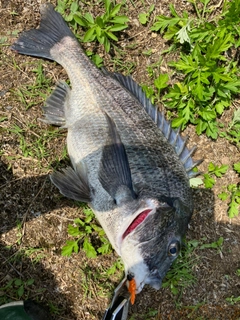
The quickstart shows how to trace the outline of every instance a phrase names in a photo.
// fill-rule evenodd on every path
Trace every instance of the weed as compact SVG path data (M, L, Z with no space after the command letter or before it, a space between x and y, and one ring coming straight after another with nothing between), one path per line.
M104 0L105 13L100 16L96 16L95 20L91 13L87 12L83 16L79 10L78 2L72 2L70 6L70 15L63 15L65 18L65 20L71 22L75 29L79 26L83 27L86 31L86 32L83 38L83 42L91 42L97 40L100 44L104 45L105 51L109 53L111 41L118 41L117 36L113 33L123 30L127 27L127 23L129 19L124 15L118 15L121 8L122 4L113 5L113 3L109 0ZM66 9L70 5L65 1L58 1L57 10L63 14Z
M230 106L235 95L239 92L240 86L239 75L239 71L235 57L226 53L234 50L239 46L240 42L239 36L240 32L238 25L240 21L240 6L238 0L235 0L223 6L221 14L211 21L210 16L211 10L208 6L209 0L202 0L203 7L201 10L197 9L197 1L191 0L197 12L198 19L193 19L188 16L187 12L183 12L182 16L177 13L173 5L170 5L171 17L158 16L156 21L152 27L152 31L159 31L164 34L164 38L173 42L176 46L181 46L182 50L179 61L170 63L170 65L177 72L182 74L183 78L182 82L175 83L172 87L168 87L168 92L164 95L162 99L167 107L178 111L178 117L172 121L172 126L177 127L181 126L184 129L189 122L196 126L196 131L198 135L206 131L206 136L216 139L219 131L216 121L217 117L221 116L224 110Z
M162 288L168 287L174 295L181 293L182 289L186 288L196 282L196 278L193 274L192 270L197 261L201 257L195 254L194 253L196 249L216 249L217 253L221 253L223 243L223 239L221 236L217 241L210 243L204 243L206 240L206 238L202 238L201 241L195 240L188 241L183 248L178 258L174 262L171 268L166 275L163 281Z
M79 251L79 243L81 242L83 248L88 258L95 258L97 255L97 253L102 254L106 254L111 252L111 246L109 242L105 236L103 229L94 223L94 215L91 209L84 207L83 212L86 216L82 219L78 218L74 220L74 225L68 225L68 234L78 239L74 240L67 240L65 245L62 249L62 256L70 256L73 252L78 253ZM92 244L92 240L93 236L97 237L100 241L100 244L96 250Z
M230 303L232 305L236 304L240 302L240 296L236 297L232 296L230 298L226 298L226 301ZM240 270L239 268L236 272L237 276L239 276L240 278Z
M221 165L220 167L216 165L214 165L211 161L208 167L208 173L204 174L203 173L204 179L205 180L203 180L205 188L212 188L216 182L214 178L214 176L221 178L223 174L227 173L228 167L227 165Z
M49 147L49 143L57 138L61 136L62 133L58 130L53 129L49 128L42 131L40 135L36 134L35 130L38 125L30 123L23 128L19 126L20 125L15 124L7 130L11 133L15 134L18 138L19 144L19 148L23 157L28 158L26 157L31 157L39 160L40 161L47 158L51 155L52 151Z
M218 195L218 196L222 201L229 200L229 205L228 212L229 218L233 218L237 216L238 216L239 212L240 204L240 185L239 183L237 184L230 184L225 187L222 187L226 190L219 194ZM233 169L239 174L240 174L240 162L237 163L233 165Z
M166 275L163 281L162 288L169 287L171 291L176 296L179 292L179 288L185 288L193 284L196 280L192 273L193 266L197 261L196 257L193 258L193 253L199 243L195 239L187 243L183 248L178 258L174 262L171 268Z
M18 300L24 296L26 300L27 299L29 295L31 287L34 283L34 279L29 279L25 281L19 278L16 278L9 280L5 286L0 288L0 304L3 304L8 302L11 300Z
M154 10L155 6L156 5L152 4L147 12L142 13L141 12L138 16L140 23L144 25L149 21L149 18L151 14Z
M122 271L124 270L124 266L121 259L119 257L116 261L106 272L108 276L111 275L115 274L117 270Z
M218 253L222 251L222 247L224 239L222 238L224 237L220 237L217 241L210 243L203 243L200 247L199 249L216 249ZM206 238L202 238L201 241L206 241Z
M147 320L145 319L149 320L152 320L159 319L155 317L158 315L158 310L157 310L150 308L147 313L143 314L139 314L135 315L134 314L130 316L129 320Z
M234 144L239 148L240 148L240 108L238 108L234 113L233 119L226 130L227 131L224 131L220 132L220 136L225 138Z
M32 84L23 85L13 93L18 97L19 101L20 99L21 104L25 106L26 110L27 110L32 107L39 104L41 102L45 101L50 92L51 79L46 77L41 61L39 61L37 67L38 68L31 70L37 75L33 78L35 78L35 82ZM41 98L40 100L38 99Z
M91 59L98 68L101 68L103 65L103 59L97 54L95 54L91 51L86 51L87 56Z

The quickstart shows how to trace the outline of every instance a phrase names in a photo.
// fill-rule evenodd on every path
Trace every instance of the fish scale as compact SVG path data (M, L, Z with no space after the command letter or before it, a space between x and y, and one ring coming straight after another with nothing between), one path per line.
M147 98L140 87L131 78L97 69L88 58L60 14L55 11L51 4L41 6L41 17L40 28L24 32L11 48L20 53L45 58L56 61L64 67L70 79L71 89L64 83L60 83L47 100L44 108L44 122L67 128L67 147L72 166L51 174L50 178L63 195L78 201L87 202L94 212L114 248L123 260L126 277L134 281L134 289L138 294L146 283L159 290L163 278L180 251L181 244L193 211L192 191L189 185L189 177L196 175L192 169L200 162L194 162L191 157L194 150L188 150L185 139L176 131L172 130L170 124L158 110Z

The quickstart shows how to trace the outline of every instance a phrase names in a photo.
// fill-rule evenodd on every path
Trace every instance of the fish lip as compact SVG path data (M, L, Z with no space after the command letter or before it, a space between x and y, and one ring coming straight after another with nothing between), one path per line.
M138 227L139 227L151 213L155 211L154 208L149 208L149 207L147 208L142 210L136 215L133 218L125 229L125 230L122 234L122 241ZM135 221L135 226L134 224Z

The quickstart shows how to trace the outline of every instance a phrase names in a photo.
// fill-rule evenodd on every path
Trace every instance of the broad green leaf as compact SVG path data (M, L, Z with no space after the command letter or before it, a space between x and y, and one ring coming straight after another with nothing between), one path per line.
M218 130L217 126L215 122L208 122L207 126L206 133L207 136L212 138L212 139L216 140L218 136Z
M77 2L72 2L71 6L70 7L70 11L75 13L78 9L78 5Z
M177 17L177 18L166 17L162 15L158 16L157 15L157 20L153 25L151 28L152 31L158 31L162 32L169 26L175 26L180 20L181 19Z
M204 180L203 180L205 187L205 188L209 188L209 189L213 187L215 183L214 177L213 179L209 174L204 174L203 177L204 175Z
M95 36L96 29L97 28L93 27L91 28L86 32L84 36L83 41L86 42L90 41L90 42L94 40Z
M117 4L110 12L110 16L113 17L116 15L117 15L117 14L119 11L121 7L121 4Z
M104 43L104 47L107 53L108 52L110 51L110 42L107 38L107 37L104 38L104 42L103 45Z
M112 32L108 31L106 31L106 35L111 39L115 41L119 40L118 39Z
M86 13L84 16L84 17L90 24L94 24L94 20L93 16L89 13Z
M106 254L110 251L111 247L110 243L105 243L107 244L104 244L96 250L99 252L97 253Z
M95 28L97 37L101 37L102 33L102 30L100 26L96 26Z
M198 135L199 135L205 131L207 127L207 123L204 121L200 119L198 119L197 124L196 131Z
M224 105L220 102L218 102L215 106L216 112L221 115L223 113L224 109Z
M235 93L238 93L240 89L240 81L237 81L233 82L229 82L225 84L225 88L230 90L231 91Z
M240 123L240 108L239 106L238 111L237 109L234 113L233 122L232 120L233 124L238 123Z
M62 247L62 251L61 252L63 256L71 256L72 252L78 253L79 248L78 245L78 241L67 240L66 243L66 245Z
M185 119L181 117L180 117L173 119L171 123L171 124L173 128L177 128L181 126L185 121Z
M100 32L101 32L101 29L103 29L104 28L104 22L103 22L103 19L101 17L96 17L96 20L95 21L96 21L96 24L95 25L97 24L98 26L97 26L96 28L97 29L97 27L100 29ZM97 30L96 30L97 33Z
M199 113L204 120L209 121L216 119L216 115L215 111L211 110L204 109L203 111L199 111Z
M143 25L147 23L148 19L148 14L144 13L140 13L138 17L141 24L143 24Z
M15 285L18 286L22 285L23 281L20 279L16 279L14 282Z
M229 218L233 218L239 214L238 207L239 207L237 203L233 200L231 203L230 203L228 212Z
M75 227L71 225L68 225L68 234L72 236L79 236L79 227Z
M240 174L240 162L236 163L233 165L235 171Z
M83 245L83 250L85 251L88 258L95 258L97 255L97 253L95 249L89 241L87 237L85 237Z
M167 40L171 40L177 33L179 30L180 29L176 26L169 26L168 30L166 31L163 37L163 38Z
M155 78L154 84L157 89L160 90L167 87L167 82L169 81L169 77L168 74L160 74L158 78L156 80Z
M28 279L26 282L26 283L28 286L33 284L34 283L34 279Z
M115 23L118 24L122 24L122 25L127 23L129 20L129 18L128 17L123 15L124 16L119 16L112 18L109 22ZM126 26L127 28L127 25Z
M22 285L18 288L17 293L19 298L21 298L24 293L24 286Z
M73 18L76 23L83 27L87 27L88 25L88 24L85 19L77 14L74 14Z
M117 24L115 24L115 25L109 28L108 27L108 31L115 32L123 30L127 28L127 25Z
M225 201L228 197L229 196L228 193L224 192L223 192L219 194L218 193L218 198L222 200L223 201Z
M87 234L91 234L92 232L92 227L90 225L85 227L85 231Z

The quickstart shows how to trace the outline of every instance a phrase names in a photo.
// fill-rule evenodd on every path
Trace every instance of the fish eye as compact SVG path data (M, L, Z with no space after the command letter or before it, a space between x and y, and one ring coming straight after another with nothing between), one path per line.
M170 244L168 250L170 256L174 257L177 256L180 250L180 245L179 241L175 241L171 243Z

